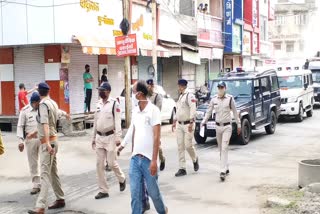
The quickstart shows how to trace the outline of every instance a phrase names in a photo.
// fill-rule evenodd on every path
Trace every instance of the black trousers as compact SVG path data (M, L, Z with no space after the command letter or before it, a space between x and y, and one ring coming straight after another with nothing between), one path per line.
M84 112L88 111L89 112L91 111L90 104L91 106L92 93L92 89L85 89L85 99L84 101L85 105Z

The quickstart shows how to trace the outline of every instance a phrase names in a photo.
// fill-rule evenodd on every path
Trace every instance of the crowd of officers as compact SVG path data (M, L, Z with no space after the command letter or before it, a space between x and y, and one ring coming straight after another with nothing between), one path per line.
M163 97L155 92L153 80L140 81L133 86L135 92L132 96L135 104L133 112L132 124L124 140L122 140L121 119L121 111L118 101L110 96L111 86L107 81L103 82L98 89L99 99L94 117L94 124L92 142L92 148L96 153L96 168L99 191L95 199L109 198L109 187L106 180L105 167L106 162L118 179L120 191L124 191L126 187L126 178L117 161L117 157L128 142L132 142L132 149L133 155L131 160L130 169L134 166L134 158L141 158L148 161L149 166L147 172L142 173L143 181L141 188L138 192L136 187L140 188L140 184L135 186L134 172L130 173L131 203L133 214L141 214L150 209L149 194L152 199L158 213L164 214L169 211L165 206L157 185L157 171L154 167L158 168L157 163L153 157L152 151L157 151L156 157L159 155L161 171L165 169L165 159L160 142L160 136L157 140L157 129L161 124L160 114ZM71 118L67 113L59 109L56 103L49 97L50 87L45 83L39 83L38 92L34 92L30 99L30 103L20 111L17 133L19 140L19 150L22 152L26 146L33 187L30 194L39 194L34 210L27 211L28 213L39 214L45 213L47 207L48 189L51 184L57 200L47 209L55 209L65 207L64 193L62 189L57 169L56 155L58 151L57 128L57 122L62 117ZM193 171L199 171L199 158L193 143L193 133L195 128L196 100L194 94L188 91L188 81L181 78L178 82L179 97L176 106L172 131L176 131L178 150L179 169L174 176L178 177L187 175L185 152L186 150L193 163ZM232 131L232 122L231 110L238 125L238 134L240 134L240 122L232 95L226 94L226 85L223 81L218 86L218 94L213 96L206 114L200 126L205 125L215 111L215 115L218 147L220 151L221 167L220 180L224 181L230 172L228 162L228 147ZM135 129L135 124L151 131L144 136L133 136L142 134ZM134 139L140 139L147 142L134 142ZM134 120L143 118L143 123ZM154 111L152 106L156 106L158 110ZM41 171L39 173L39 158ZM142 149L141 145L147 147Z

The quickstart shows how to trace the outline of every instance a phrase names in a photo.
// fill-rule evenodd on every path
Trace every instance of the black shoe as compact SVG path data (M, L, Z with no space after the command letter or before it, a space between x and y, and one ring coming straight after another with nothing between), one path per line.
M143 213L144 213L149 210L150 210L150 204L148 200L146 200L143 207Z
M220 175L220 179L223 183L224 182L226 177L226 173L221 172Z
M187 175L187 173L185 169L179 169L177 173L174 175L177 177L179 177Z
M163 171L165 168L165 159L164 161L160 163L160 171Z
M199 161L197 157L196 162L193 163L194 167L194 171L196 171L196 173L199 169Z
M106 193L99 192L95 197L95 199L100 199L109 197L109 195L110 194Z
M40 192L40 188L33 188L30 193L32 195L34 195Z
M125 179L123 183L119 183L120 187L120 192L123 192L126 188L126 181Z
M229 175L230 173L229 168L226 172L226 175Z

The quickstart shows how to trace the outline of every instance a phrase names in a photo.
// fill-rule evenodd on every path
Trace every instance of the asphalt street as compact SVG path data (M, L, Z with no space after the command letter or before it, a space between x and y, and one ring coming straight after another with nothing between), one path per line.
M188 164L187 168L188 176L175 179L174 175L178 168L177 146L175 136L171 131L171 127L167 125L162 125L162 145L167 161L165 170L160 172L159 183L165 202L169 209L169 213L180 214L206 213L233 214L259 214L264 202L257 189L261 186L297 187L298 160L319 158L320 150L319 140L320 136L320 110L315 110L313 118L306 118L301 124L290 121L278 123L275 135L266 135L264 130L255 131L250 143L246 146L236 145L231 145L229 155L231 173L224 184L219 181L219 155L215 140L211 139L204 145L196 145L200 163L200 168L199 172L194 172L191 160L187 156ZM58 167L66 197L67 205L65 209L47 212L51 214L55 213L116 214L130 214L130 186L123 192L119 193L119 186L113 172L107 172L107 179L111 187L110 197L106 199L96 200L94 198L98 191L95 168L95 153L91 148L91 132L89 130L88 135L81 137L60 137L60 146L58 156ZM31 183L29 175L26 153L20 153L17 148L18 143L14 133L4 133L3 137L6 149L6 154L0 157L0 214L7 214L26 213L28 209L33 208L37 196L30 196ZM119 164L127 175L130 159L130 146L128 146L119 158ZM55 199L51 191L48 203L52 203ZM157 213L153 207L147 214Z

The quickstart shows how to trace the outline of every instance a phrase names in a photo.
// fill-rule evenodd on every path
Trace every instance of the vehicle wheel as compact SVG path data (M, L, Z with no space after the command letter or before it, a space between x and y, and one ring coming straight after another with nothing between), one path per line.
M298 122L302 122L303 120L303 115L304 111L303 113L303 108L302 104L300 104L299 111L299 113L296 117L296 121Z
M207 137L206 136L204 137L200 136L199 132L194 131L196 132L194 132L194 137L197 144L205 144Z
M169 121L170 124L173 124L174 118L176 111L174 108L172 111L171 117Z
M307 117L312 117L313 115L313 105L311 108L307 113Z
M276 128L277 120L276 115L274 111L271 111L271 121L269 125L265 127L266 133L269 134L274 134Z
M241 126L241 135L239 137L240 139L239 140L240 144L245 145L249 143L251 136L251 126L249 120L246 118L245 117L242 121Z

